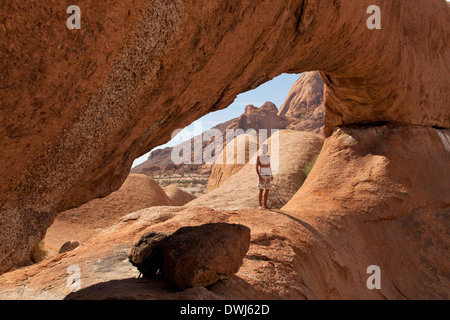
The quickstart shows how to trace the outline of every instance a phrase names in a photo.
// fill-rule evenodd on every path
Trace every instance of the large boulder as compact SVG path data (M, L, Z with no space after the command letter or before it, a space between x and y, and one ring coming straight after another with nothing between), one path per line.
M180 289L188 288L198 286L209 286L220 280L226 279L238 272L243 263L243 259L249 249L250 243L250 229L243 225L220 223L208 224L199 226L185 227L178 229L162 246L162 250L164 258L163 265L163 274Z
M292 130L280 130L275 133L266 141L269 148L269 154L271 154L271 164L274 177L271 190L269 193L268 205L272 208L280 208L286 204L302 185L306 178L305 167L310 162L320 153L323 143L323 137L314 133L294 131ZM224 175L222 185L188 203L187 206L193 207L198 206L208 206L217 209L224 209L231 210L243 208L256 208L259 206L258 201L258 179L256 169L256 154L248 163L235 173L231 175L229 165L220 165L213 167L213 172L217 171L210 179L215 179Z
M325 142L322 152L304 185L281 210L287 214L294 217L306 227L317 240L308 250L301 250L300 256L305 262L301 270L304 275L316 274L318 265L329 298L359 298L367 294L365 283L370 274L363 278L359 272L373 265L381 269L381 290L376 290L387 299L449 299L450 270L447 262L450 203L450 130L414 127L399 127L381 126L368 128L338 128ZM308 281L311 290L318 292L320 284ZM316 253L311 257L310 250Z
M88 203L80 207L65 211L58 215L52 225L47 231L44 241L44 245L48 257L57 254L62 245L67 241L74 239L82 243L86 241L104 229L114 224L122 217L130 213L146 208L156 206L167 206L172 205L164 190L159 186L157 182L145 175L139 174L131 174L126 180L120 189L105 197L100 199L95 199Z
M176 184L172 184L168 186L163 188L163 189L167 196L172 206L182 206L191 201L197 198L197 197L189 192L183 190L179 188L178 188Z
M163 259L162 246L170 238L170 233L154 231L150 231L142 235L138 242L131 248L127 256L131 264L136 267L144 277L150 278L156 276L162 272Z
M151 175L155 175L164 173L164 175L180 173L187 170L201 174L210 173L212 164L206 161L203 157L204 152L210 150L206 149L214 142L210 134L214 132L221 132L224 144L235 137L235 136L262 129L267 129L270 136L270 129L285 129L287 123L286 119L277 115L278 111L276 105L270 102L266 102L259 108L252 105L247 105L243 114L238 117L219 124L201 134L181 143L174 147L167 147L163 149L156 149L150 153L148 160L138 165L131 170L132 173L142 173ZM180 150L187 146L190 147L201 137L202 141L201 152L191 154L191 163L205 163L201 165L197 164L193 165L183 163L176 165L173 162L172 154L175 150ZM158 171L150 171L155 165L159 167L164 167L164 172ZM230 131L232 135L227 137L227 131Z

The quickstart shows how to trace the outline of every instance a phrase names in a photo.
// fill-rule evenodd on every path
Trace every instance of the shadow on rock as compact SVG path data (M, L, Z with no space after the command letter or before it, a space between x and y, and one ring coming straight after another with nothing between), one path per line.
M178 290L163 277L158 277L156 278L143 278L139 279L135 278L131 278L107 281L90 286L69 294L63 300L114 300L118 299L123 300L154 299L164 298L165 295L173 295Z
M263 299L271 298L266 296L259 290L250 283L238 276L233 276L225 280L219 281L208 287L203 287L199 286L183 290L179 290L166 279L161 276L154 278L143 278L139 279L133 278L107 281L93 285L67 295L63 300L207 300L226 299L232 297L242 299Z

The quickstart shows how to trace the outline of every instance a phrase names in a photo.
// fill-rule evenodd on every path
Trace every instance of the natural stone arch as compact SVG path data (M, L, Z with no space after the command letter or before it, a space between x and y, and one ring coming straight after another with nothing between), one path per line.
M25 263L32 248L43 236L57 213L118 189L126 177L134 158L169 140L172 130L186 125L208 112L227 107L238 93L251 89L284 72L319 70L326 84L325 125L329 130L338 125L365 124L382 121L393 124L449 128L450 119L448 108L449 13L445 0L379 1L383 22L381 31L366 28L367 8L373 1L338 0L333 3L317 0L273 1L121 1L95 2L80 0L77 4L82 10L82 30L67 30L65 10L57 1L16 3L10 0L2 3L1 72L0 84L2 105L0 199L0 273Z

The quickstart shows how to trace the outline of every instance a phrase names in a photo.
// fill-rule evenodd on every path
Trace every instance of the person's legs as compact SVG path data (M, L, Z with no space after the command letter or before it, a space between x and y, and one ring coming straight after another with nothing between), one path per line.
M263 200L263 194L264 190L262 189L261 189L259 191L259 207L260 209L263 208L262 202Z
M269 189L265 189L264 196L264 205L263 207L267 209L268 209L267 203L269 191L270 191Z

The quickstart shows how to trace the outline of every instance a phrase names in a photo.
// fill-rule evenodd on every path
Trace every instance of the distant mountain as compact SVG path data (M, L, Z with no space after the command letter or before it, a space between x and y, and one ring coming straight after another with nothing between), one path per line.
M323 97L324 87L324 83L317 71L313 72L306 72L296 81L280 109L278 113L279 116L286 117L288 121L288 129L318 133L322 133L323 128L324 108Z

